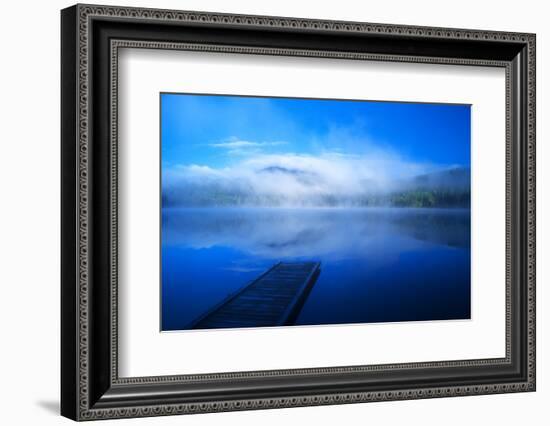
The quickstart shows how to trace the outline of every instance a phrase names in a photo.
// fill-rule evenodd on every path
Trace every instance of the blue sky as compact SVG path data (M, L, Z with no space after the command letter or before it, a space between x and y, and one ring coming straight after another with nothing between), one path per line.
M468 167L470 163L470 106L456 105L350 101L170 94L161 94L162 191L170 194L207 193L209 187L232 193L249 193L263 199L283 199L289 205L301 205L307 200L318 200L329 196L356 197L365 193L381 193L396 190L416 176L455 167Z
M401 162L439 167L470 165L470 106L464 105L327 100L174 94L161 94L162 169L186 165L206 166L215 169L237 166L244 159L262 155L325 156L329 154L370 157L382 154L396 158Z

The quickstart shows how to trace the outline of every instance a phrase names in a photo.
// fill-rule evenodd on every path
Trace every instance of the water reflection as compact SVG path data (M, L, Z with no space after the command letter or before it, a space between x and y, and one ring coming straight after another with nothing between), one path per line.
M470 246L469 211L454 209L404 209L392 208L316 209L248 208L204 209L185 208L165 210L163 217L163 245L181 245L197 249L203 249L218 246L232 247L252 255L270 258L308 257L355 258L364 256L365 251L377 243L384 243L390 238L398 236L405 245L394 246L390 248L400 251L414 248L415 243L407 239L463 248Z
M190 321L233 291L241 287L275 262L295 260L312 260L322 262L322 273L306 302L296 324L318 324L470 318L470 210L452 209L358 208L345 209L329 208L295 209L271 208L182 208L164 210L162 217L163 330L184 329Z

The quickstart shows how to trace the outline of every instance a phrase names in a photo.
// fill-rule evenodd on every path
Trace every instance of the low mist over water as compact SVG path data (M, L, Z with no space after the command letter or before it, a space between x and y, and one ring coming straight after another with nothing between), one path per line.
M377 206L422 207L470 207L470 169L465 167L424 166L415 164L405 164L395 159L376 162L377 156L359 156L350 158L340 155L325 155L319 157L288 155L256 156L230 168L216 169L204 166L186 166L167 170L163 177L163 205L182 207L225 207L229 206L266 207L354 207Z

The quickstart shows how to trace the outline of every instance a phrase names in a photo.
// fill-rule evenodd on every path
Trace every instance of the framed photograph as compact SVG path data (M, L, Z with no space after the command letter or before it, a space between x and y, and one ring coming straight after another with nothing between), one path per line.
M535 35L502 32L115 7L77 5L61 11L62 89L62 343L61 412L73 420L86 420L529 391L535 391Z

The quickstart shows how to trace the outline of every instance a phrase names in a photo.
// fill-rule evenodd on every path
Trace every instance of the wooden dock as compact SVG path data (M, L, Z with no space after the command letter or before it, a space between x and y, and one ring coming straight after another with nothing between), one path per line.
M241 289L227 297L218 304L190 324L189 329L233 328L292 325L298 316L320 272L320 262L299 262L288 263L279 262Z

